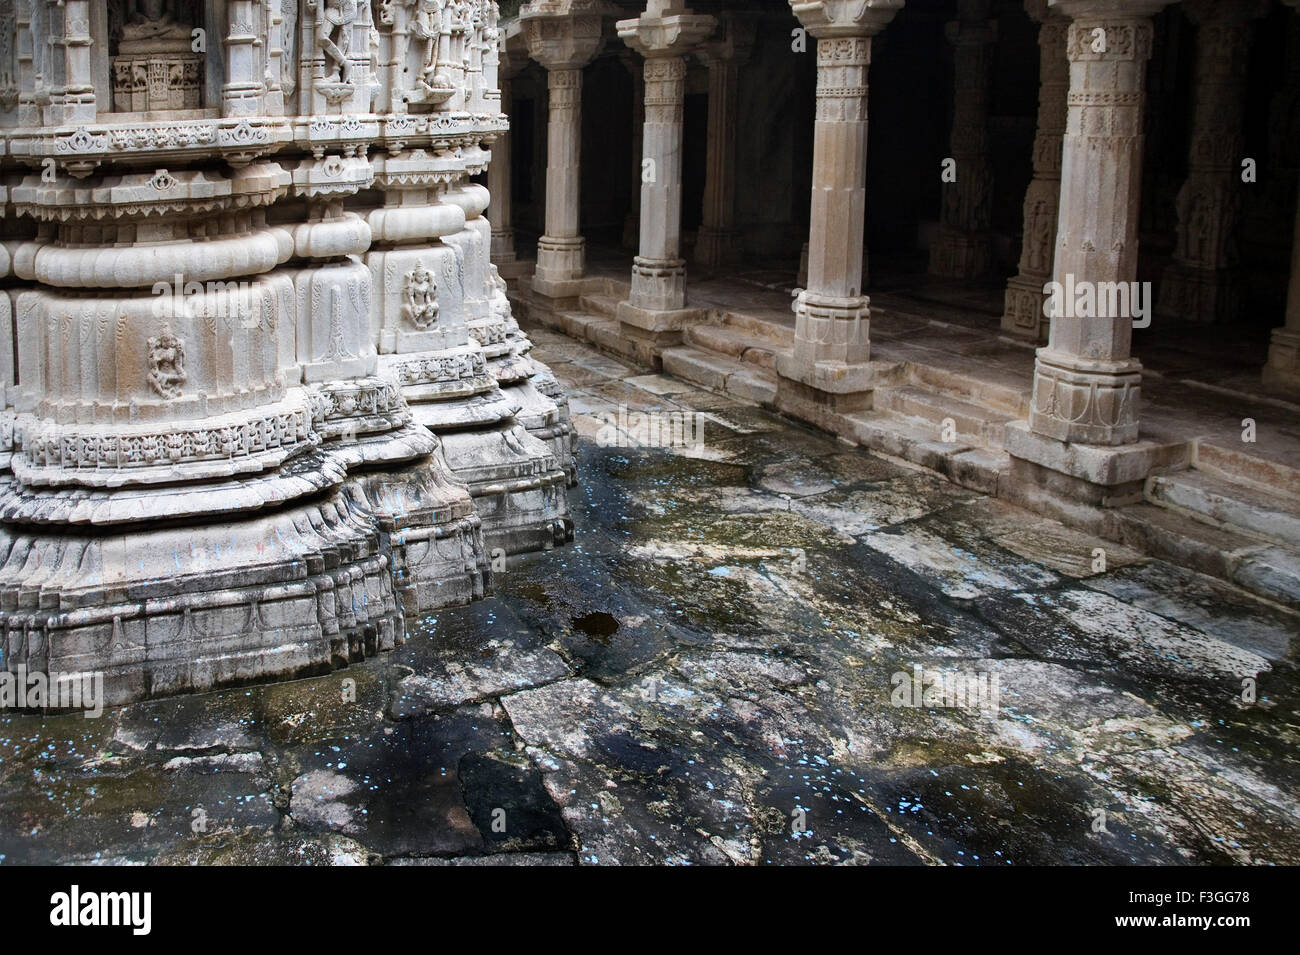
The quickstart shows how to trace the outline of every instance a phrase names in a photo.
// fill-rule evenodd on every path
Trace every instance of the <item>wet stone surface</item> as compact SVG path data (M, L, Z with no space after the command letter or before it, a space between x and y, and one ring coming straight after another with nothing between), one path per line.
M509 560L492 599L424 619L398 652L319 678L139 704L88 720L78 716L0 715L0 861L9 862L360 864L438 865L779 864L1300 863L1300 694L1296 693L1297 618L1224 585L1105 543L662 376L646 375L541 331L538 351L568 388L582 443L580 487L570 492L578 536L570 548ZM706 413L702 446L648 448L618 429L620 404L627 413Z

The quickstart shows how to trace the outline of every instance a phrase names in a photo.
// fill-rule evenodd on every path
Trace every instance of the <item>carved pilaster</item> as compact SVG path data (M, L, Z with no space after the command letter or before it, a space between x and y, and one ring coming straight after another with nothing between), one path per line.
M996 22L990 19L990 0L959 0L959 19L948 25L947 36L954 47L954 110L948 158L955 161L956 181L944 183L941 224L931 256L930 273L953 278L971 278L986 274L991 266L990 237L993 177L988 158L987 105L994 45L997 37Z
M736 259L739 254L738 235L735 229L735 164L738 80L741 68L751 51L756 30L753 22L735 13L724 16L724 40L707 44L700 55L709 71L709 100L707 166L701 225L695 251L696 261L705 266L715 267Z
M1039 21L1040 85L1037 131L1033 148L1033 176L1025 197L1022 248L1018 273L1008 284L1001 327L1008 333L1045 342L1049 329L1049 322L1044 309L1044 287L1051 280L1057 228L1062 144L1065 130L1069 84L1069 64L1066 54L1068 20L1048 10L1047 0L1028 0L1027 9Z
M265 22L265 7L256 0L230 0L227 7L228 29L225 41L226 65L226 81L222 88L223 116L255 116L263 113L263 100L267 87L265 82L266 72L261 61L265 52L266 37L262 26Z
M1198 27L1193 125L1187 177L1177 197L1178 236L1173 265L1164 274L1159 303L1160 318L1197 325L1239 318L1242 304L1236 231L1242 206L1240 170L1244 151L1244 116L1252 20L1266 12L1263 0L1185 0L1183 9Z

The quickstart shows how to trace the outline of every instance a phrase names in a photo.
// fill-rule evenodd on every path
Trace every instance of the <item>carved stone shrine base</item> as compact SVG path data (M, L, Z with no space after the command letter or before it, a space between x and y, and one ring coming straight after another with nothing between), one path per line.
M573 524L568 511L566 473L548 447L512 419L488 431L455 431L441 434L443 456L454 478L468 486L481 521L488 550L514 554L550 549L573 538ZM418 421L429 412L428 405L415 408Z
M106 705L260 680L323 672L398 646L404 639L403 620L377 521L347 493L333 493L321 499L230 523L153 525L116 531L40 534L7 525L0 529L0 604L4 609L4 661L10 671L20 666L54 675L94 671L104 673Z
M480 521L468 490L452 478L439 452L435 452L399 470L363 474L345 485L345 492L375 516L390 563L396 597L409 625L417 615L445 607L462 605L485 596L491 589L490 566Z

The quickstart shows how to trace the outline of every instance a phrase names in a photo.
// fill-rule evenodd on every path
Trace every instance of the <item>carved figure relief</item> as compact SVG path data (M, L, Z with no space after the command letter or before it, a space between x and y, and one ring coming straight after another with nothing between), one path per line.
M433 274L421 263L417 263L416 267L406 274L404 282L402 314L412 325L421 330L429 328L437 320L439 309L437 301L437 283Z
M286 95L292 95L297 85L297 66L298 38L297 34L298 18L298 0L280 0L280 4L282 23L281 28L282 44L281 71L281 86Z
M16 22L13 0L0 0L0 109L8 113L18 105L19 93L15 54Z
M315 36L318 47L325 56L328 63L326 79L337 78L337 82L346 85L351 83L352 66L348 57L351 46L351 30L358 17L358 0L311 0L312 6L318 10Z
M184 346L182 340L173 335L169 324L164 323L160 336L148 338L149 384L158 395L166 399L172 399L180 396L180 387L186 380L184 365Z

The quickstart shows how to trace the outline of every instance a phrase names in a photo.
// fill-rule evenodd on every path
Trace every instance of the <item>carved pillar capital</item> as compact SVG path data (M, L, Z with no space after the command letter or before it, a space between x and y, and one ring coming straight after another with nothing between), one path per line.
M576 3L559 11L552 5L534 2L526 5L521 9L519 17L529 54L548 70L580 69L592 61L603 46L602 15L593 3L590 7Z
M665 16L652 16L649 11L638 19L618 21L618 35L626 45L648 59L680 57L689 53L701 43L717 26L717 21L711 16L694 14L689 12L675 13Z
M904 5L904 0L789 0L792 11L803 27L818 39L849 36L874 36L885 28Z

